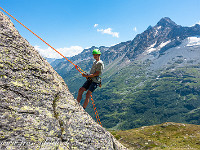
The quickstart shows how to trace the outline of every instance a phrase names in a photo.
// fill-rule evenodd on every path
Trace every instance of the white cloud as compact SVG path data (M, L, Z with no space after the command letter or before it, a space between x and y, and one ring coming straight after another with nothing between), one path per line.
M83 49L88 49L92 47L86 47Z
M62 54L67 57L71 57L80 53L83 51L83 48L79 46L72 46L68 48L67 47L55 49L58 51ZM58 59L63 57L60 55L52 49L49 47L45 49L40 48L40 46L36 46L38 45L34 46L37 51L38 49L38 51L43 57L52 58L56 58Z
M133 31L137 32L137 28L135 27L134 26Z
M108 29L97 29L98 32L100 32L104 34L108 34L113 36L114 37L120 38L119 37L119 32L112 32L112 29L110 28L106 28Z
M99 24L94 24L94 28L96 28L98 25Z

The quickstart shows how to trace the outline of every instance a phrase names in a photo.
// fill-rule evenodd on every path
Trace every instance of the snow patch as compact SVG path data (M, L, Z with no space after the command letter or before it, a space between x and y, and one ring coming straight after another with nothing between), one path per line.
M158 26L157 28L158 30L161 29L161 26Z
M148 53L152 53L151 52L159 50L166 45L172 41L170 39L169 41L163 42L156 48L153 47L155 46L157 42L156 42L150 46L147 50Z
M156 50L157 49L153 47L156 45L157 41L155 43L150 46L147 50L148 53L152 53L151 52Z
M189 37L187 38L188 42L186 46L191 46L200 45L200 37Z
M158 34L158 30L157 29L154 35L154 37Z
M170 39L169 41L163 42L159 45L159 47L160 49L172 41Z

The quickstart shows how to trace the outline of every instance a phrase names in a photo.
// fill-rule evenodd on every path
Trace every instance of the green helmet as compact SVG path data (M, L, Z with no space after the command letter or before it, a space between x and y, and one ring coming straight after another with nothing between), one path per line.
M98 49L94 49L92 53L93 54L101 54L100 50Z

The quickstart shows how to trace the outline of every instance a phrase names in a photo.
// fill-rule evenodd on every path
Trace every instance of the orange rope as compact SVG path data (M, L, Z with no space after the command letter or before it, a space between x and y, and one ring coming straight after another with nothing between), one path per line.
M98 113L95 106L94 101L92 97L92 96L91 94L91 98L94 110L96 117L98 125L99 123L102 127L102 125L100 121Z
M1 9L5 12L15 20L28 30L37 37L50 47L59 54L73 65L74 65L77 70L82 74L86 73L86 72L82 70L79 66L75 65L73 62L68 59L53 47L45 41L32 31L24 25L10 14L1 7L0 8ZM96 117L97 121L97 123L101 125L102 126L99 118L98 113L95 106L94 101L92 97L92 94L91 97L92 102Z

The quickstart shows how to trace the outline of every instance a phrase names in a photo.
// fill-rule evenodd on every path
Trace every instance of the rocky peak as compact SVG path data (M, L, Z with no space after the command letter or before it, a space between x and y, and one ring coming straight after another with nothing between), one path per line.
M169 27L173 27L178 25L168 17L165 17L163 18L158 22L156 26Z
M146 30L148 30L152 28L152 26L150 24Z
M175 47L181 44L182 41L188 37L193 36L199 36L200 34L200 25L196 25L192 27L183 27L177 24L169 18L165 17L160 20L154 27L150 27L142 33L137 35L132 41L126 48L127 52L126 56L130 59L134 59L145 51L148 51L148 53L153 51L154 55L156 50L159 54L161 54L170 48Z
M68 150L75 149L86 149L84 150L93 149L125 149L112 135L99 125L88 115L74 98L63 80L53 69L46 60L42 58L34 48L18 33L10 19L1 12L0 13L0 91L0 99L1 103L0 108L0 120L1 118L0 127L0 138L1 142L0 149L64 149Z

